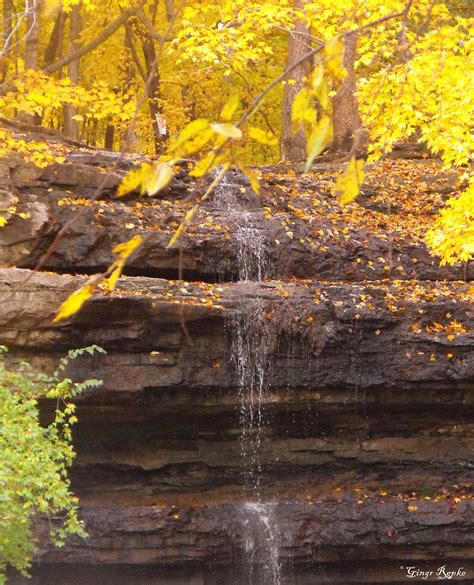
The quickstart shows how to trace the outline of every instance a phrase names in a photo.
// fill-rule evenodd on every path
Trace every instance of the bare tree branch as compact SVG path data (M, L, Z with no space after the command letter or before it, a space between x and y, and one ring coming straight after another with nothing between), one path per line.
M133 32L129 22L126 22L126 32L128 43L131 53L134 62L140 75L145 83L146 85L147 80L147 76L145 71L139 59L134 40L133 36Z
M165 42L173 40L173 37L168 36L159 34L156 30L153 24L149 19L141 7L136 8L136 15L142 23L150 37L154 38L153 39Z
M131 7L126 10L114 21L104 28L101 34L94 39L52 64L46 67L41 71L44 73L50 75L63 67L76 60L95 49L104 42L118 30L129 18L137 13L138 7Z

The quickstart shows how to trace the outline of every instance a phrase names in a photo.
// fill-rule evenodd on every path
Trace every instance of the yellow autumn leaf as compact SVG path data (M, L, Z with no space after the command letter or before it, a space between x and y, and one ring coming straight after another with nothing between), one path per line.
M446 206L440 213L434 224L426 235L426 239L433 252L441 257L441 265L447 264L452 265L458 262L468 262L474 258L474 178L472 178L466 190L447 201Z
M315 93L315 97L316 97L323 111L326 112L329 106L329 92L327 83L325 79L323 79L320 84Z
M199 118L194 120L185 126L181 131L176 140L168 149L168 153L172 153L181 147L191 139L196 137L196 135L201 134L204 130L208 129L210 124L209 120L203 118Z
M291 116L292 126L293 132L296 132L305 119L306 110L310 107L312 95L311 89L305 87L297 93L293 102Z
M313 125L314 125L318 117L318 115L317 111L315 107L311 106L312 107L307 108L304 114L304 122L306 122L312 126Z
M222 122L229 122L238 108L240 101L239 94L236 90L231 96L227 102L222 109L219 118Z
M149 173L145 174L143 178L143 186L146 193L150 196L154 195L166 186L167 186L173 176L173 161L157 161Z
M139 191L141 195L146 193L151 196L155 194L166 186L170 181L173 175L173 170L174 160L162 161L152 164L148 163L144 163L140 168L132 170L129 174L124 177L117 191L117 196L123 196L134 191Z
M248 127L248 133L251 138L262 144L271 146L275 146L278 144L278 140L272 132L268 132L259 128L255 127Z
M109 277L106 279L107 287L109 291L113 291L115 289L116 285L117 282L121 275L124 266L124 262L123 261L117 263L117 267L113 270Z
M121 243L113 248L113 253L119 256L122 260L126 260L143 242L142 236L137 235L132 238L126 242Z
M226 143L229 139L227 137L221 134L216 134L214 135L213 144L213 151L216 152L222 148Z
M207 155L199 161L196 164L189 174L193 177L198 178L208 173L224 160L222 156L216 156L215 152L212 151Z
M143 185L144 177L148 174L152 172L153 166L149 163L145 163L138 168L131 171L123 178L121 183L118 188L117 192L117 196L123 196L131 192L136 191L140 191L141 194L144 194L145 190Z
M186 141L180 148L178 152L178 156L182 157L197 153L215 136L215 132L209 127L202 130L198 133L192 138Z
M324 81L324 68L320 65L316 67L315 68L311 76L311 86L314 92L316 92Z
M68 318L78 312L86 301L92 296L94 289L93 285L87 285L75 291L62 303L56 315L53 320L55 322Z
M228 138L239 139L242 137L242 131L236 126L232 124L223 122L225 123L215 123L211 124L211 128L217 133Z
M255 193L258 194L260 193L260 187L261 189L260 183L257 176L253 170L245 166L241 166L242 170L248 178L250 182L252 188Z
M341 206L344 205L354 200L359 194L364 178L364 174L363 170L364 162L361 160L356 160L353 156L344 174L337 179L335 186L335 193Z
M50 16L58 11L62 4L62 0L44 0L43 8L44 14L45 16L50 17Z
M198 206L194 206L192 209L187 212L182 222L175 232L168 245L167 244L167 248L170 248L184 232L195 216L198 210Z
M343 41L339 37L335 37L326 44L324 49L325 65L326 72L330 74L337 83L342 82L347 75L347 70L343 67L344 47Z
M328 142L331 126L331 119L327 116L323 116L320 121L312 130L307 140L308 155L305 167L305 172L308 172L314 160L323 150Z

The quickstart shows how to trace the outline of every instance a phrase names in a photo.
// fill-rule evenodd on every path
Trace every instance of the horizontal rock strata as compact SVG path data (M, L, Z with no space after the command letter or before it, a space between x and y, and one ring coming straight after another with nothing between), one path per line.
M182 270L188 279L214 281L257 277L248 264L257 255L264 275L280 278L291 277L319 279L376 280L385 277L457 280L473 276L465 266L440 267L437 259L429 255L423 238L439 209L458 190L457 175L441 171L439 165L431 161L387 161L368 167L367 180L357 204L341 208L332 194L332 186L343 165L319 165L309 174L296 173L288 166L261 170L262 194L258 198L252 191L246 178L237 173L231 173L203 208L197 221L171 250L166 248L171 236L191 204L182 202L193 186L182 173L160 199L140 198L134 194L119 200L113 195L121 178L133 161L126 161L118 165L111 155L85 153L70 154L68 162L44 170L6 160L0 168L0 190L18 198L18 212L29 214L29 222L16 215L0 233L0 264L31 268L35 266L61 228L81 211L80 215L44 266L54 271L91 273L102 269L110 263L114 246L137 233L147 236L145 245L128 266L128 274L177 278L180 253ZM102 195L99 201L90 200L100 186Z
M78 359L71 372L77 378L93 375L104 380L104 387L81 399L76 437L78 456L72 475L91 537L59 551L44 549L43 563L159 565L213 563L225 565L242 556L246 490L241 458L238 382L232 355L240 326L249 339L266 339L266 374L269 384L265 399L266 421L259 459L262 468L261 498L277 504L278 530L282 531L281 559L307 565L316 546L323 564L352 556L371 562L375 554L386 559L432 559L433 555L459 559L471 556L470 460L474 441L472 389L474 366L473 313L468 283L371 282L357 285L343 282L286 282L202 284L144 278L124 278L114 296L98 293L70 323L58 326L51 323L59 302L84 282L85 278L4 269L0 271L0 289L4 301L0 308L0 342L10 347L10 360L27 357L48 370L68 347L97 343L107 349L107 355ZM432 324L455 322L464 324L454 335ZM304 546L294 542L304 528ZM246 315L243 326L236 317Z
M114 191L133 160L117 162L113 154L71 151L65 164L41 170L14 160L0 160L1 196L30 217L13 216L0 234L0 342L8 346L11 363L23 359L48 372L69 349L97 343L108 354L77 358L67 373L78 379L97 377L105 384L80 398L75 438L78 455L70 475L90 537L56 549L46 545L46 524L37 526L41 544L34 572L34 585L98 583L161 585L249 583L248 547L255 551L257 582L264 584L269 540L277 547L282 583L406 583L406 566L418 566L434 574L411 582L435 582L438 566L466 571L456 581L473 582L472 452L474 444L474 316L471 266L440 267L422 240L440 205L459 188L456 175L442 172L434 161L388 161L371 166L360 202L340 210L330 191L339 166L317 165L308 176L289 166L260 169L263 193L257 198L241 175L231 173L174 250L165 248L188 206L189 178L182 172L161 199L139 199L135 193L117 202ZM60 302L113 259L112 247L138 233L147 234L145 246L132 260L113 295L100 288L77 316L59 325L52 322ZM258 450L252 444L252 432L242 442L242 426L249 400L245 385L264 380ZM83 213L46 262L46 273L32 271L61 228L79 212ZM248 477L258 468L258 496ZM90 202L98 186L106 187L99 201ZM42 415L47 421L52 405L43 403ZM247 448L254 460L249 466L241 452Z

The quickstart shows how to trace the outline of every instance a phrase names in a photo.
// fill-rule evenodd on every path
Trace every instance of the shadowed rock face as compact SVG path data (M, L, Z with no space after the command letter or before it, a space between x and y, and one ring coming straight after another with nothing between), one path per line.
M177 253L164 250L181 210L170 203L184 196L190 183L181 176L163 200L138 205L135 198L111 204L110 197L128 163L107 175L108 155L76 153L66 166L39 171L5 162L4 182L14 186L32 218L21 226L19 217L0 233L2 264L32 267L60 228L80 207L87 211L46 265L55 272L93 272L111 262L111 247L142 229L156 232L128 269L139 276L121 279L114 295L97 293L71 322L55 326L51 321L60 302L85 281L87 277L0 268L0 344L8 345L13 362L25 358L47 371L67 349L95 343L107 349L107 355L79 358L70 369L71 376L103 378L104 386L80 399L75 441L78 454L71 476L90 538L69 541L63 550L46 546L46 524L37 526L41 545L33 581L42 585L96 583L175 585L249 584L249 549L255 552L254 585L273 584L263 569L269 561L269 541L277 552L281 584L348 583L407 583L407 565L434 574L408 579L413 582L435 582L438 566L464 570L455 580L473 582L473 508L469 490L472 480L474 353L472 286L459 280L461 267L440 269L428 254L418 233L399 220L390 245L386 235L386 207L375 188L385 185L377 166L355 213L360 223L352 225L333 203L327 189L335 169L321 166L315 175L289 177L279 169L265 169L262 200L255 198L241 178L232 175L182 243L186 281L168 280L178 273ZM451 191L454 179L434 172L433 162L398 162L400 190L394 213L404 214L404 192L423 183L418 221L424 221ZM258 451L253 467L258 467L258 505L247 507L257 499L242 460L242 383L255 384L259 374L264 378ZM89 206L83 202L106 175L111 178L104 200ZM325 209L318 218L312 216L313 198ZM387 271L383 261L389 251L393 260ZM47 420L50 405L42 404L42 416ZM251 283L266 274L273 278Z

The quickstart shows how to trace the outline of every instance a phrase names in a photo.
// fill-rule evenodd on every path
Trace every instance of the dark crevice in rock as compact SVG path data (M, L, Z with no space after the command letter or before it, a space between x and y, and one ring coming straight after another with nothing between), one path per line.
M186 269L180 270L179 267L173 268L162 268L126 266L123 272L124 276L151 278L166 280L180 280L184 282L201 282L213 284L238 281L238 275L229 273L222 274L202 272L195 270ZM65 269L56 268L53 272L58 274L73 275L90 275L105 272L108 266L103 265L94 267L86 266L75 266ZM34 269L34 265L24 267Z

